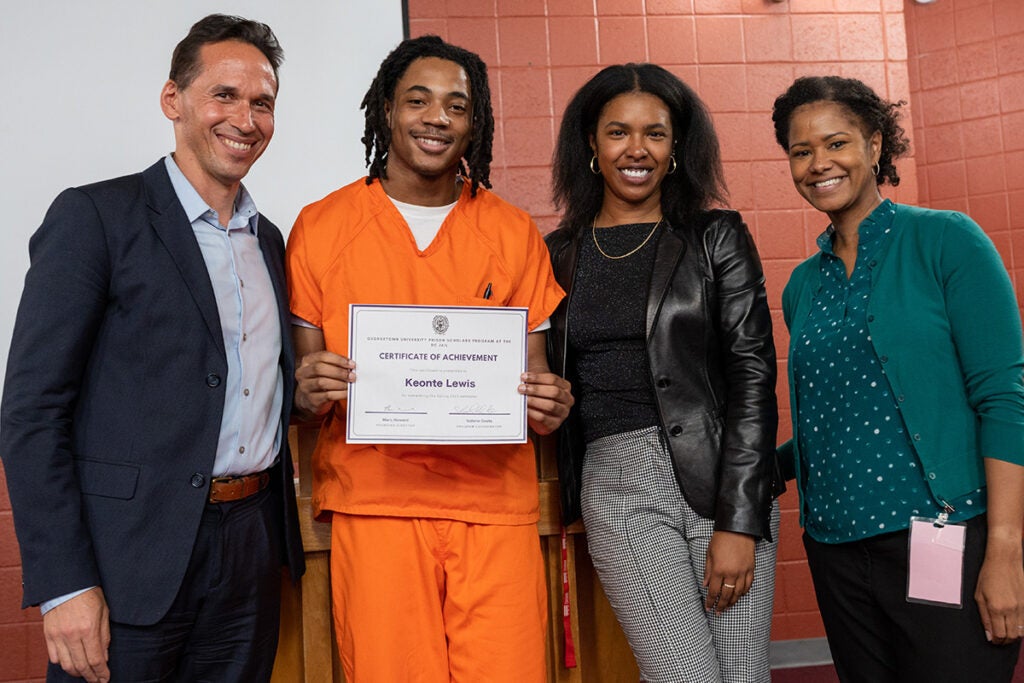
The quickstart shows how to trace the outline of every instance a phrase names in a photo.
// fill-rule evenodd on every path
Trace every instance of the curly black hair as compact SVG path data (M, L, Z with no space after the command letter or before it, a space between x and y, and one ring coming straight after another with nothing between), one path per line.
M829 76L799 77L774 103L772 118L777 142L788 154L789 148L788 139L791 117L798 107L816 102L833 102L841 106L858 121L865 136L869 137L877 131L881 134L882 140L876 183L880 185L887 181L893 186L899 185L900 180L894 161L908 152L910 144L905 131L899 123L901 115L900 108L907 103L902 100L894 103L882 99L868 86L858 79Z
M404 40L383 61L360 106L365 110L365 126L362 141L365 147L365 162L368 167L367 185L377 178L387 179L386 161L391 139L385 111L385 104L393 101L396 86L412 62L421 58L434 57L457 63L469 77L472 112L472 138L464 156L469 168L461 159L459 163L459 173L471 180L471 195L475 196L478 186L492 187L489 179L494 129L494 121L486 65L475 53L447 43L434 34Z
M710 116L704 104L692 89L664 68L650 63L629 63L606 67L582 86L569 103L564 113L553 159L553 199L556 207L564 212L559 227L574 231L590 224L600 210L604 193L604 182L602 176L591 173L589 167L593 153L590 143L602 111L611 100L624 93L648 93L661 99L670 111L673 133L673 150L678 166L677 171L664 177L661 187L662 213L674 224L683 225L698 212L716 202L724 203L727 193L720 157L719 144Z
M275 35L268 25L236 16L220 14L211 14L201 19L192 26L188 34L177 44L172 55L169 77L181 90L187 88L200 73L202 66L200 55L201 48L208 44L231 40L250 44L260 50L271 65L275 76L275 86L278 76L278 70L284 58L284 53Z

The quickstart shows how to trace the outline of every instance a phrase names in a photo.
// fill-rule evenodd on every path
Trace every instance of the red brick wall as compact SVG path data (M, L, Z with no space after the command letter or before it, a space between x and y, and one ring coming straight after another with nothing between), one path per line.
M945 0L929 5L908 5L907 31L910 50L909 71L916 134L914 143L919 170L921 204L964 211L978 221L995 242L1017 286L1019 301L1024 280L1024 137L1020 134L1024 127L1024 4L1019 0Z
M20 560L15 536L6 486L2 477L3 469L0 465L0 681L44 681L47 656L38 610L21 611L21 581Z

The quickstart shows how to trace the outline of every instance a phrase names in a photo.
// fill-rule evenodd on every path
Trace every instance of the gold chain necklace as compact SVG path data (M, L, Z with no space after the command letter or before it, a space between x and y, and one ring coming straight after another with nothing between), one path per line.
M655 224L651 231L641 244L624 254L616 256L610 255L603 250L598 241L596 234L596 215L592 225L592 235L593 241L598 251L607 259L616 260L622 259L630 256L634 254L644 247L652 237L663 220L663 215Z

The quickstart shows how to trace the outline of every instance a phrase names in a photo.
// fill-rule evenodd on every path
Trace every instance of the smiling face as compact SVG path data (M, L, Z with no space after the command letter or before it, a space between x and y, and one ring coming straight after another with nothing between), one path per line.
M472 139L472 107L469 77L458 63L435 57L424 57L413 61L396 85L392 99L386 103L385 109L391 137L387 162L388 193L401 192L401 186L439 179L444 180L453 179Z
M882 201L872 167L879 161L882 138L878 131L866 136L859 120L845 108L834 102L818 101L795 108L790 119L788 140L790 169L796 190L813 206L828 215L836 229L855 227Z
M608 102L602 110L590 142L604 181L604 197L602 214L609 210L631 214L637 222L660 219L661 183L669 169L673 145L673 134L670 111L664 101L652 94L641 92L630 92L619 95Z
M277 83L271 64L257 47L240 41L229 40L205 45L200 50L201 71L187 87L181 88L171 80L166 83L161 94L161 106L166 116L174 122L176 145L174 159L185 176L208 203L215 205L217 198L227 194L233 197L242 179L267 147L274 133L274 111Z

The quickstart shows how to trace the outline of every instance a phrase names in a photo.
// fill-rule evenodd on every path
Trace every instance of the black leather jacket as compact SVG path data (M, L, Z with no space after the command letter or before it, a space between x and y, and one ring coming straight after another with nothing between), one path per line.
M659 240L647 300L647 352L662 429L683 495L695 512L716 522L714 528L770 538L769 521L772 498L786 489L777 466L775 448L778 416L776 394L776 359L762 269L753 241L738 212L716 210L702 213L691 225L667 227ZM585 229L572 234L562 228L547 236L555 277L568 294L551 317L548 347L551 369L575 383L574 363L566 341L567 314L581 237L589 234ZM582 467L585 448L576 407L559 430L558 455L563 521L567 525L579 518Z

